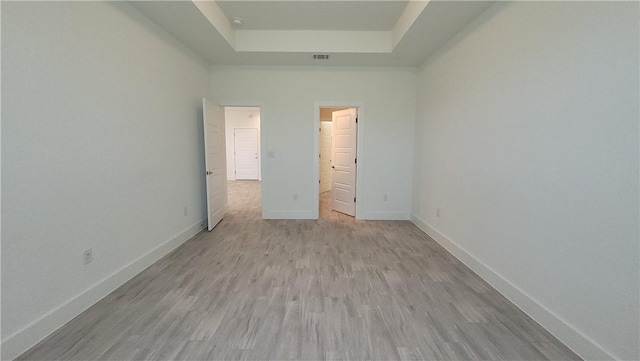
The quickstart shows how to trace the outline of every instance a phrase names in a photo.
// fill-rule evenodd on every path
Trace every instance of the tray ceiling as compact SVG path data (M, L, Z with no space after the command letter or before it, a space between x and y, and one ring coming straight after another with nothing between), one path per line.
M141 12L211 64L284 65L375 66L417 66L492 5L491 1L269 1L228 0L224 1L131 1ZM313 60L313 53L330 54L329 60ZM233 24L233 18L242 18L242 25Z

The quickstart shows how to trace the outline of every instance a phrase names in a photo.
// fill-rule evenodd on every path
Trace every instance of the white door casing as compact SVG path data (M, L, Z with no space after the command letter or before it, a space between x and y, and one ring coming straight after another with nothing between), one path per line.
M355 217L356 189L357 123L357 108L351 108L345 110L333 112L332 115L332 187L332 208L337 211L344 213Z
M228 207L227 189L226 182L226 167L224 125L222 108L215 105L209 100L203 98L203 119L206 174L207 211L208 219L208 230L211 231L222 219Z
M235 128L234 133L235 169L235 180L258 180L259 176L258 175L258 130L255 128Z
M321 121L320 142L321 146L320 153L320 193L330 191L332 186L331 184L332 172L331 163L332 122L326 121Z

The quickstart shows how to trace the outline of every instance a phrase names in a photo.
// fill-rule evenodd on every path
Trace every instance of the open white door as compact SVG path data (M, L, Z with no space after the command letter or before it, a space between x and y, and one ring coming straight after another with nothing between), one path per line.
M337 211L344 213L355 217L356 188L356 173L357 125L357 109L352 108L339 111L332 112L332 208Z
M259 176L258 167L258 130L255 128L239 128L234 130L235 171L235 180L258 180Z
M213 104L211 101L203 98L204 139L206 172L207 208L208 218L208 230L211 231L222 219L228 207L228 202L226 181L225 135L222 108Z

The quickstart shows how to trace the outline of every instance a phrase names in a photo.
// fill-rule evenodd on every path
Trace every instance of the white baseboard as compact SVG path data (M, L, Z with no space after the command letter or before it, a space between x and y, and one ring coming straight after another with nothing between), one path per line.
M1 344L1 360L12 360L29 349L56 330L80 314L158 260L200 232L207 223L206 219L194 224L147 253L82 292L19 331L5 338Z
M356 213L356 219L361 220L410 220L410 214L405 212L363 212L361 213Z
M509 300L567 346L585 360L604 360L619 359L559 316L541 304L531 296L458 245L436 229L414 214L411 214L411 221L419 228L436 241Z
M265 210L262 215L263 219L318 219L318 214L311 211L271 211ZM366 212L361 215L356 213L356 219L361 220L410 220L410 214L402 212Z
M314 217L313 211L307 210L309 211L277 211L263 210L262 215L262 219L315 219L318 217Z

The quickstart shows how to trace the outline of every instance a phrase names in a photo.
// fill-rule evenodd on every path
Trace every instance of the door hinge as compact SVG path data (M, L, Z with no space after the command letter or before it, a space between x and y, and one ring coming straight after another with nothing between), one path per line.
M357 116L355 122L358 123L358 118Z
M356 157L354 162L355 162L356 165L357 163L357 159Z
M320 133L322 130L322 128L319 128Z
M354 197L354 204L356 201L356 197Z

